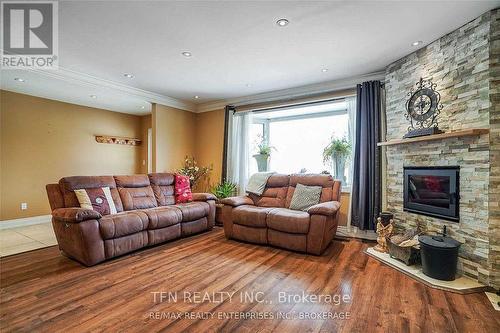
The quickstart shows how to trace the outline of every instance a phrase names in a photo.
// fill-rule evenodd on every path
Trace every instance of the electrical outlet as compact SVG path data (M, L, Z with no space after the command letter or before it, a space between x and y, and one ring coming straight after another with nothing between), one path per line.
M143 159L142 161L142 165L146 165L146 160Z
M28 204L24 202L25 203L21 203L21 210L27 210L28 208Z

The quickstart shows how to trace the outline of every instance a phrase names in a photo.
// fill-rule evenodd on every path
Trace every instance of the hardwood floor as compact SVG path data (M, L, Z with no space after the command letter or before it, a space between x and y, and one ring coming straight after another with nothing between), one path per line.
M495 312L484 294L459 295L432 289L361 253L369 244L356 240L345 242L335 241L321 258L277 249L225 240L221 228L211 232L134 253L88 269L60 255L56 246L1 259L0 327L2 332L18 331L73 332L102 331L153 332L158 331L185 332L235 331L244 332L337 332L368 332L375 331L398 332L500 332L500 316ZM280 296L302 295L302 291L307 295L321 295L321 302L315 303L300 301L280 302ZM327 299L328 295L338 295L352 298L349 302ZM206 292L212 301L196 303L196 291L203 297ZM208 318L173 318L177 313ZM240 297L253 294L258 300L241 301ZM168 292L178 300L160 299L160 295L166 297ZM252 316L273 316L268 319L242 318ZM296 318L278 318L280 312ZM222 301L220 292L234 293L231 299L225 293ZM301 317L315 315L316 319ZM323 315L333 318L316 318Z

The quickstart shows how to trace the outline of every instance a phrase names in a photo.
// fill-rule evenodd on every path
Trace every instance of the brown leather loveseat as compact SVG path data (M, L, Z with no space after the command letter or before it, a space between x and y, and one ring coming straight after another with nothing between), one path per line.
M58 184L50 184L46 186L52 213L52 223L60 249L67 255L88 266L94 265L105 260L147 247L212 229L215 217L215 196L207 193L193 193L193 202L179 204L175 204L174 191L174 175L169 173L157 173L146 175L108 176L78 176L62 178ZM74 191L78 189L88 189L109 187L117 212L116 214L102 216L97 211L81 208Z
M333 179L330 175L316 174L300 174L286 175L274 174L268 180L265 189L261 196L250 195L237 197L233 197L222 200L223 206L222 218L226 237L230 239L234 239L252 243L271 245L291 250L319 255L328 247L336 233L337 227L337 213L340 206L340 200L341 182ZM289 210L295 188L298 183L308 186L321 186L322 190L319 204L312 206L306 211Z

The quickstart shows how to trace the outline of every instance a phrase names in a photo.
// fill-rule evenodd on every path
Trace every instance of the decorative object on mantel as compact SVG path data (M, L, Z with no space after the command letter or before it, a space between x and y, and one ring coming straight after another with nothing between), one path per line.
M374 247L375 250L380 252L384 252L384 253L388 252L387 243L387 239L391 236L393 229L393 214L389 212L381 212L379 217L377 218L377 222L376 233L378 234L377 241L378 244Z
M404 234L397 234L391 237L388 242L389 256L390 254L391 258L397 259L403 262L409 266L420 263L420 248L418 240L418 237L421 233L420 225L416 225L418 226L414 229L407 230Z
M454 131L445 133L418 137L403 139L392 140L388 141L382 142L377 143L377 146L386 146L404 144L427 141L443 140L443 139L463 137L468 136L478 136L483 134L487 134L490 132L489 128L473 128L467 129Z
M137 146L141 144L141 139L122 137L117 136L99 135L95 135L95 139L98 143L117 144L135 146Z
M407 95L409 97L406 103L406 112L405 117L410 121L410 125L408 128L408 133L404 135L404 138L408 138L443 133L438 127L437 117L444 106L440 103L440 93L434 89L438 86L430 80L425 80L421 78L416 84L416 88L411 88Z
M458 252L461 243L450 237L446 236L446 227L444 225L442 235L433 236L427 235L419 236L419 241L421 248L421 256L423 273L428 276L438 280L453 281L457 272Z

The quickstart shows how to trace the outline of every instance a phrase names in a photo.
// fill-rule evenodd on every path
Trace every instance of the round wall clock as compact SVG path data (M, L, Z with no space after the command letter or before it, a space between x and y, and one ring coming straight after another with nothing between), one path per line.
M421 78L416 84L416 89L411 89L407 96L409 97L406 103L406 117L410 122L408 133L403 137L411 137L434 134L441 133L438 128L437 118L443 106L440 103L440 96L439 92L435 90L436 85L430 81L426 81Z

